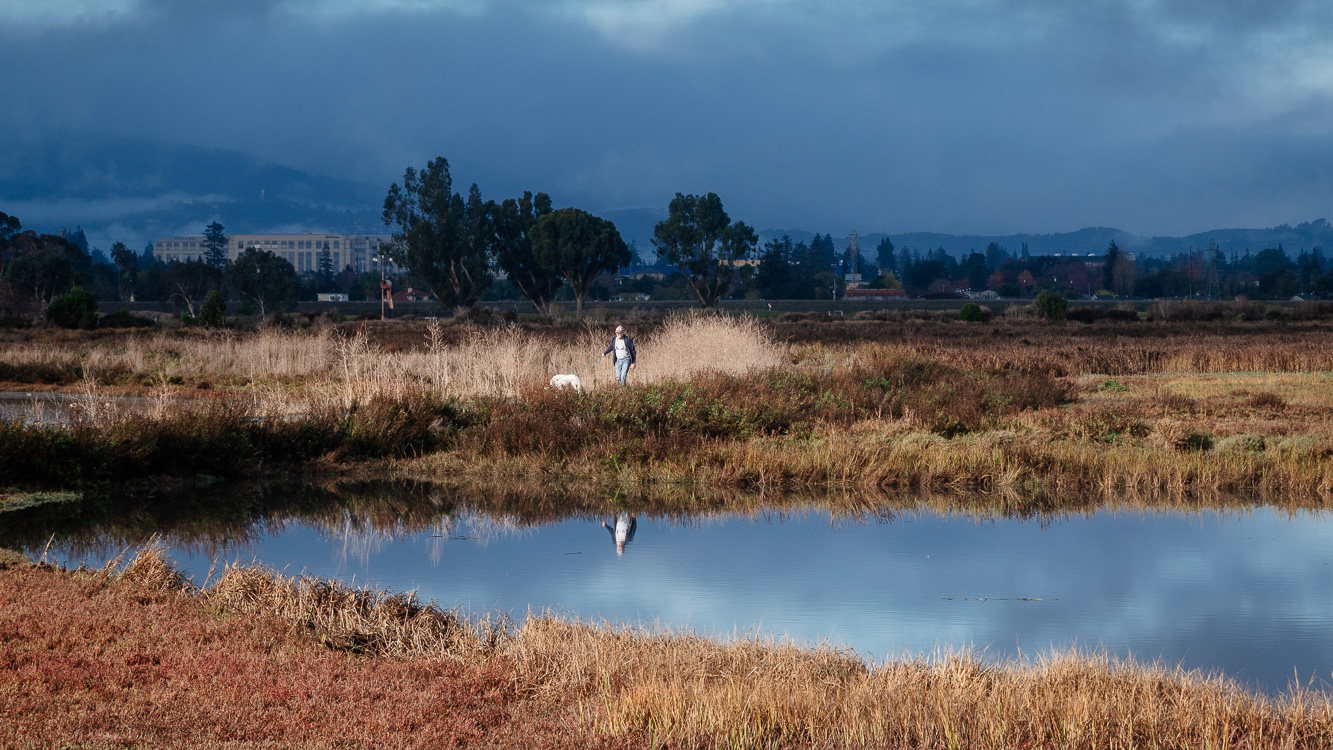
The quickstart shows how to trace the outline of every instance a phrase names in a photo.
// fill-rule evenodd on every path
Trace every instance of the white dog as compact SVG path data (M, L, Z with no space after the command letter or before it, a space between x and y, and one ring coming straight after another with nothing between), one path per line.
M582 388L581 379L575 374L558 374L551 377L548 388L563 389L568 387L573 389L577 393L582 393Z

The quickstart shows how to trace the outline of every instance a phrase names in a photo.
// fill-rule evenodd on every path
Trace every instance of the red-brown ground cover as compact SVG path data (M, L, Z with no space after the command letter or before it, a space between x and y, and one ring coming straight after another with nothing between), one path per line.
M502 660L479 666L414 660L403 661L331 651L274 619L212 613L197 601L90 574L69 573L46 567L19 565L0 570L0 746L9 747L465 747L617 747L619 741L590 735L577 727L576 707L554 705L523 696Z

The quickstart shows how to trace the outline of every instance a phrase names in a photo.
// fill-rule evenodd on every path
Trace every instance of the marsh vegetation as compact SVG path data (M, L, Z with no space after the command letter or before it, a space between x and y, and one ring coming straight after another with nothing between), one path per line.
M227 477L259 472L377 472L474 485L580 485L601 491L682 485L779 491L806 488L969 490L1023 494L1058 488L1110 498L1127 494L1174 503L1209 494L1236 494L1269 502L1323 504L1332 491L1333 335L1322 323L1229 322L1053 326L1026 318L974 325L929 313L882 320L790 320L761 324L748 317L681 315L643 322L634 388L619 391L598 359L609 333L591 325L547 328L423 323L211 334L195 332L13 341L0 354L0 367L9 379L97 394L132 393L149 396L149 408L125 409L93 397L62 426L39 426L13 418L0 424L0 462L12 490L79 489L156 476ZM579 370L586 387L582 394L545 388L551 374Z
M64 572L10 560L0 564L0 628L19 637L0 642L9 669L3 670L6 742L25 737L98 736L111 743L295 743L371 745L395 732L435 741L499 741L537 746L763 747L1326 747L1333 739L1333 704L1326 694L1295 686L1283 697L1257 697L1224 678L1082 651L998 664L962 652L873 664L842 650L747 637L724 643L686 633L575 622L545 614L516 622L481 619L423 604L412 596L283 575L250 565L228 568L202 588L187 580L153 547L99 572ZM206 683L216 689L190 692L189 717L159 710L154 698ZM100 702L97 713L71 710L85 696ZM320 709L328 700L348 709L331 714Z

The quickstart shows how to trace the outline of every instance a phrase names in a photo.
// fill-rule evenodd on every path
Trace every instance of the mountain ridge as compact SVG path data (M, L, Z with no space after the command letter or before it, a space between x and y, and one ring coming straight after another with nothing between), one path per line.
M93 245L105 248L118 239L134 245L161 236L199 233L210 221L221 221L230 232L300 231L378 233L386 231L379 214L385 186L313 174L238 151L101 134L55 133L36 137L6 139L0 150L0 210L18 216L27 227L45 231L82 226ZM1213 229L1180 237L1146 236L1111 227L1087 227L1070 232L963 235L935 232L873 232L859 236L862 255L875 261L877 244L887 236L898 250L925 251L941 247L955 255L982 251L994 241L1016 256L1025 243L1031 255L1102 253L1112 240L1129 253L1171 255L1214 243L1226 253L1254 252L1280 244L1292 251L1333 246L1333 226L1320 219L1293 226ZM665 206L609 208L595 212L616 223L626 241L635 243L642 259L650 263L656 254L651 244L653 226L667 215ZM759 232L761 243L788 234L795 241L808 241L815 233L804 229L767 229ZM846 249L848 238L833 237L836 248Z

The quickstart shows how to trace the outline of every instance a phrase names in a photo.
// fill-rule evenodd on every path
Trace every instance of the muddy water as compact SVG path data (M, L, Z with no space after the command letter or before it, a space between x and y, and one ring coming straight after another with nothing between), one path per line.
M45 391L28 392L12 391L0 391L0 420L20 420L29 424L46 424L53 425L68 424L71 413L84 414L101 410L134 411L146 411L154 404L154 399L139 397L109 396L95 396Z

